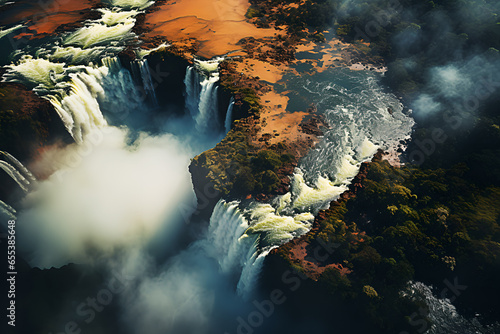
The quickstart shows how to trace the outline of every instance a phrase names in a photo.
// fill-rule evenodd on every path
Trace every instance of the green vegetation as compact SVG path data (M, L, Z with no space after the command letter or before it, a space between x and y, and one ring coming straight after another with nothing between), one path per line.
M249 194L257 194L261 193L270 194L276 193L277 189L281 183L279 176L281 168L290 164L295 161L295 157L285 152L286 146L282 145L277 145L274 150L261 150L249 142L249 137L245 130L247 128L239 122L216 147L201 154L193 159L192 165L198 169L202 169L207 170L206 177L207 181L213 184L214 189L220 192L223 196L227 197L240 198Z
M259 84L257 78L248 77L243 74L236 71L236 63L229 61L223 61L220 65L220 70L221 76L219 81L221 86L233 96L235 97L237 108L244 108L247 115L255 115L259 113L262 107L255 87ZM241 104L237 102L241 100Z
M335 268L324 272L320 279L330 287L332 293L345 299L356 300L379 327L385 330L396 330L394 318L386 318L386 311L400 313L395 307L405 303L397 294L405 285L408 280L416 279L440 287L445 279L459 278L460 283L469 286L457 300L457 304L470 307L492 320L498 320L499 301L487 297L500 294L497 278L500 273L500 186L480 187L469 179L467 167L463 164L456 165L449 169L424 169L413 166L394 168L385 161L371 163L364 187L355 198L342 202L328 211L327 218L321 221L320 229L317 235L322 240L339 244L329 261L343 264L353 272L342 277ZM396 326L406 326L398 321ZM479 277L482 284L476 284Z

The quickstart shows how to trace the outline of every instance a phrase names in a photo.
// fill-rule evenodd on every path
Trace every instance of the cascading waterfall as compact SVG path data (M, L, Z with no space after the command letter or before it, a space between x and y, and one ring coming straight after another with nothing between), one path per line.
M326 81L317 80L313 77L307 77L306 83L300 76L297 83L287 80L287 89L301 90L302 95L313 95L309 100L317 101L318 112L322 112L330 126L324 133L322 139L299 163L291 180L290 192L276 198L269 204L254 202L241 209L248 222L248 227L239 240L252 237L254 244L250 257L246 257L248 265L244 265L238 286L243 291L251 291L257 279L264 260L269 251L309 231L315 216L319 211L325 209L345 191L352 180L358 173L361 163L371 159L378 148L388 149L396 146L410 135L414 121L403 113L403 107L393 95L385 93L378 85L372 73L352 73L348 71L325 77ZM220 214L214 214L211 220L221 219ZM351 86L349 91L344 88L347 81ZM332 84L332 77L340 82ZM248 245L238 244L239 247L249 247ZM392 116L386 109L392 108ZM359 96L364 96L364 100L359 101ZM246 254L241 249L238 254Z
M217 58L213 60L203 61L196 59L194 61L194 66L187 66L184 82L186 90L185 99L186 107L195 121L197 130L204 132L212 131L220 127L218 116L218 100L217 93L218 87L216 84L219 79L219 74L217 71L219 64L224 58Z
M0 151L0 155L4 156L4 157L12 163L16 168L26 179L29 183L36 183L36 180L37 181L35 177L22 163L9 153L4 151Z
M0 213L2 213L7 217L10 219L16 219L16 217L17 213L15 209L11 207L11 206L0 200Z
M20 162L13 156L7 152L0 151L0 155L5 160L0 160L0 169L4 170L18 185L23 191L27 193L37 181L31 172Z
M233 119L232 116L234 104L235 102L234 97L231 96L228 108L226 113L225 124L224 122L226 133L228 133L231 129L231 127Z
M132 62L132 71L134 75L134 78L136 78L140 81L147 96L150 102L154 106L158 106L158 104L154 85L152 81L152 78L150 70L147 59L140 59Z
M0 161L0 169L4 170L19 186L24 192L28 192L30 184L29 180L28 180L14 167L10 164L4 161Z
M143 99L137 90L129 72L123 68L117 57L101 59L102 66L96 66L91 63L89 66L67 66L63 63L53 63L44 59L37 59L27 56L17 65L10 65L3 80L13 82L30 82L36 86L34 90L40 95L51 102L66 128L77 143L82 143L85 135L97 129L108 125L101 110L124 116L132 110L139 110L143 108Z
M239 209L239 202L227 202L220 200L215 207L212 213L209 227L206 247L210 255L218 261L220 267L220 271L225 274L236 274L238 277L238 282L236 288L239 295L245 298L252 292L257 277L260 272L262 262L259 258L258 243L259 235L255 234L250 235L244 234L250 225L247 220Z
M208 236L210 247L214 250L212 256L218 260L222 273L238 273L237 293L245 299L251 294L257 283L265 258L270 251L292 239L306 233L310 228L314 216L309 213L292 216L280 216L275 214L275 210L270 204L254 203L252 207L244 211L239 210L240 203L236 201L228 203L220 199L211 215Z
M215 83L219 80L218 76L213 76L204 79L201 83L202 88L200 94L199 103L198 114L195 118L196 124L197 129L202 130L213 129L213 126L218 126L218 117L217 113L218 109L218 102L217 93L218 87Z
M21 53L17 63L6 66L7 70L3 77L3 81L27 84L39 95L51 102L66 128L77 143L82 143L87 134L107 125L103 112L110 112L123 118L130 112L143 109L144 97L138 92L128 71L122 67L119 60L115 55L123 49L126 42L136 36L130 31L135 24L135 18L140 12L132 8L141 8L147 3L119 1L114 9L98 9L102 18L85 22L85 26L65 35L62 39L63 46L47 44L39 49L34 56ZM140 60L138 65L140 77L146 94L152 101L156 101L154 89L146 60ZM131 9L126 11L117 7Z
M208 238L209 242L213 247L214 252L211 256L217 258L222 272L229 273L235 270L238 266L242 265L242 259L245 255L240 246L241 245L240 238L244 233L248 227L248 222L238 208L239 202L231 202L227 203L221 199L217 204L213 210L208 231Z

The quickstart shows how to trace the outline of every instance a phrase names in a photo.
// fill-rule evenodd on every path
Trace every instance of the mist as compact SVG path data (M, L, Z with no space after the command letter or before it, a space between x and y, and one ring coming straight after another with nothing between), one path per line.
M451 62L445 65L433 67L428 70L426 85L422 93L418 94L411 105L414 111L414 117L421 120L444 111L449 108L451 113L462 118L468 118L477 116L480 107L500 86L500 80L498 80L500 73L500 61L496 60L492 60L483 55L476 55L472 57L461 61Z
M21 238L19 242L30 264L40 268L58 267L68 263L89 263L102 256L109 255L121 248L145 246L155 234L162 232L168 238L164 240L165 246L172 242L182 223L181 214L178 209L180 203L193 200L194 196L187 167L193 151L169 134L154 136L141 133L133 143L129 143L127 130L111 127L103 130L101 140L95 146L89 145L86 150L75 144L63 148L55 147L47 151L39 162L32 169L38 173L43 172L47 165L56 171L45 180L40 182L37 188L26 197L18 217Z

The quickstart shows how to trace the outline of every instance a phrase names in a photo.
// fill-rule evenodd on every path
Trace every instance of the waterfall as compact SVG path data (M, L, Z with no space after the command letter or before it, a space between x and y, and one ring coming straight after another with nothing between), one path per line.
M235 101L234 102L234 97L231 96L231 97L228 108L226 113L225 124L224 122L226 133L227 133L231 130L232 120L232 114Z
M9 218L12 219L16 219L16 214L17 214L16 210L9 205L4 202L0 200L0 212L4 214Z
M248 298L255 288L265 259L271 250L298 236L305 234L311 228L311 223L314 218L311 214L300 214L293 217L276 215L274 208L267 204L256 204L250 209L243 212L239 209L240 203L236 201L227 203L221 199L215 207L210 219L210 224L207 237L209 252L218 262L222 273L238 275L238 282L236 288L238 294L244 298ZM250 220L246 220L245 216L249 216Z
M214 252L213 256L217 258L222 272L228 273L236 269L237 265L241 265L241 259L246 254L242 253L240 238L248 227L248 222L243 216L238 208L239 202L233 202L227 203L222 200L217 203L211 216L208 234L208 239L213 248Z
M148 59L144 59L139 61L139 65L142 81L143 81L144 89L152 101L155 106L157 105L157 101L154 84L153 84L149 66L147 60Z
M133 62L132 65L132 71L134 78L142 84L143 89L149 100L152 105L156 107L158 104L155 89L147 60L148 59L141 59Z
M196 123L196 127L198 130L206 132L209 129L215 129L219 126L218 117L218 102L217 93L218 87L215 83L219 80L218 76L212 76L204 79L201 83L202 88L200 93L199 102L198 113L195 119Z
M0 161L0 169L4 170L19 186L24 192L28 192L28 187L30 183L17 169L8 163L4 161Z
M196 59L194 66L187 66L184 82L185 86L185 100L186 108L195 122L196 129L204 133L217 131L220 127L218 112L218 99L217 95L218 87L216 83L219 81L218 65L224 58L217 58L213 60L203 61Z
M218 117L218 105L217 90L218 88L216 84L219 79L218 74L206 76L207 75L200 73L194 66L187 66L184 82L186 91L185 98L186 107L196 124L196 129L205 132L209 129L215 129L219 126Z
M198 80L199 75L197 71L195 70L193 66L189 66L186 68L186 72L184 80L185 90L185 101L186 107L193 118L198 112L199 97L200 91L199 78Z
M10 161L10 163L4 160L0 160L0 169L4 170L18 185L24 192L28 192L32 186L36 183L36 179L33 175L25 166L9 153L0 150L0 156L3 156L5 159Z
M259 235L246 235L245 232L250 225L239 208L239 202L236 201L227 203L223 200L220 200L215 207L211 217L207 240L207 245L208 253L218 261L220 267L220 271L225 274L232 274L238 276L238 282L236 286L237 293L244 298L247 298L253 290L261 270L264 258L267 253L260 253L258 246Z
M30 57L23 57L19 65L9 65L4 81L30 83L35 86L35 92L51 102L67 130L77 143L82 143L87 134L97 129L107 126L107 122L103 115L103 111L123 118L132 112L136 112L144 108L144 98L137 89L129 72L121 64L117 57L106 57L101 60L102 66L97 66L91 63L87 66L67 66L63 63L56 63L43 59L34 59ZM145 64L141 72L146 90L152 94L154 90Z
M25 26L21 25L17 25L8 29L0 28L0 39L17 30Z
M130 39L137 36L132 32L139 10L152 4L150 1L126 1L118 0L113 2L114 8L110 9L101 8L97 10L102 16L98 19L85 21L84 26L72 32L63 34L61 46L50 44L41 45L33 55L20 52L17 63L6 66L7 69L2 81L23 83L31 87L37 94L51 102L67 130L77 143L82 143L87 134L97 129L108 126L102 112L111 112L122 119L129 113L143 108L144 99L134 85L129 72L121 66L116 54L122 50ZM138 62L139 72L145 95L156 105L156 98L149 68L146 59Z
M19 161L13 156L9 153L4 151L0 151L0 155L2 155L6 158L11 161L11 162L17 169L21 174L23 174L26 179L30 182L34 183L37 181L33 174Z

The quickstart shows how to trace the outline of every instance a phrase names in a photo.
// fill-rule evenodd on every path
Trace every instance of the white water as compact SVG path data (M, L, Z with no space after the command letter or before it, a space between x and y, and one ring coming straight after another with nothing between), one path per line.
M23 191L23 192L28 193L37 183L37 181L33 174L19 161L13 156L9 153L4 151L0 151L0 156L5 160L0 160L0 168L10 176L18 185ZM15 219L17 214L16 210L9 205L4 202L0 200L0 212L7 216L10 219Z
M216 132L220 126L218 116L218 100L217 93L218 87L216 84L219 79L219 74L217 71L219 64L224 58L216 58L215 60L203 61L196 59L194 66L187 66L184 82L186 91L185 98L186 107L196 123L196 129L204 133L211 132Z
M30 183L17 169L8 163L4 161L0 161L0 169L4 170L19 186L24 192L28 192L28 188Z
M29 184L30 183L34 183L37 181L34 175L19 161L13 156L9 153L4 151L0 151L0 155L2 155L8 160L12 163L19 172L21 174L25 177Z
M7 152L0 151L0 155L4 160L0 160L0 168L10 176L18 185L23 191L27 193L36 183L36 179L30 171L20 162L13 156Z
M292 239L308 232L315 217L309 213L298 214L293 216L281 216L276 214L274 209L270 204L255 203L248 209L243 212L239 209L239 202L226 203L224 200L220 200L215 207L211 215L207 241L208 253L217 260L220 266L221 272L235 274L239 277L236 289L239 295L246 299L250 296L258 282L259 277L265 258L270 251Z
M128 11L116 10L112 10L101 8L96 10L102 14L101 18L91 22L101 23L109 27L114 26L121 24L135 24L135 18L141 11L132 10Z
M17 214L16 210L9 205L4 202L0 200L0 212L5 215L8 219L16 219L16 214Z
M103 15L99 19L86 22L85 26L67 35L63 40L64 46L78 46L85 49L97 46L109 46L113 47L126 45L124 44L137 36L132 31L136 21L135 17L142 12L134 10L126 11L118 9L114 10L104 9L97 9Z
M51 102L68 131L77 143L82 143L85 135L108 124L103 115L103 110L123 118L133 111L143 110L144 97L138 92L128 71L122 67L118 58L103 58L101 67L91 64L87 66L70 66L66 67L64 63L53 63L45 59L35 59L30 56L23 56L18 65L10 65L4 77L4 81L30 83L36 86L34 90L40 95ZM140 73L145 81L149 83L150 94L154 92L148 71L144 70Z
M144 0L106 0L106 2L107 2L113 6L114 6L126 9L144 9L154 4L154 1Z
M84 48L69 46L66 47L54 46L50 48L41 48L37 50L36 55L37 57L44 58L53 62L61 62L72 65L81 64L87 65L90 63L98 63L102 58L115 56L125 48L122 46L97 46L90 48Z
M132 62L132 70L135 76L139 78L142 84L144 90L153 106L158 106L158 104L154 85L152 81L152 78L147 60L148 59L140 59Z
M27 83L31 85L39 87L41 89L53 89L65 78L66 72L65 63L54 63L45 59L36 59L29 55L23 55L16 64L6 65L7 70L3 77L2 81L10 82Z
M218 261L222 273L227 274L235 274L238 278L238 282L236 286L237 293L244 298L249 297L258 281L258 276L261 270L264 258L271 249L267 249L264 253L260 252L258 247L260 238L259 232L249 232L249 224L247 220L239 209L239 202L233 202L227 203L221 199L214 208L210 221L205 247L209 255Z
M5 28L0 28L0 39L13 32L23 27L23 25L17 25L10 28L4 29Z
M140 48L135 50L135 53L138 59L142 59L152 53L157 51L162 50L169 47L171 45L167 43L163 43L158 46L158 47L150 49L146 49Z
M68 94L56 95L49 95L48 99L54 106L69 132L78 144L83 142L84 136L95 130L107 125L102 112L104 110L125 119L130 112L143 109L143 98L136 89L129 72L122 68L118 58L105 58L101 67L90 66L80 73L70 75L71 79L69 83L71 89Z
M228 133L231 129L233 118L232 113L233 115L233 110L234 104L235 102L233 97L231 95L231 97L228 108L226 114L225 122L224 122L226 133Z
M301 160L292 177L290 192L276 198L269 204L253 202L244 211L249 220L249 227L244 234L253 237L259 235L257 249L254 253L254 263L262 263L269 250L306 233L310 230L315 215L321 210L325 209L345 191L352 180L358 173L361 163L371 159L378 149L396 148L400 140L409 138L414 121L402 113L404 106L391 94L386 94L378 84L372 73L353 73L347 71L329 74L325 77L300 77L287 81L287 89L298 91L308 97L308 102L315 101L318 111L322 112L331 128L325 130L321 142ZM254 282L260 266L256 266L242 277L242 282ZM393 116L387 110L388 106L393 110Z

